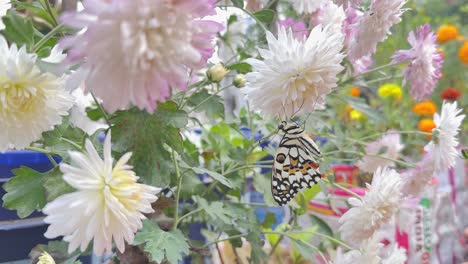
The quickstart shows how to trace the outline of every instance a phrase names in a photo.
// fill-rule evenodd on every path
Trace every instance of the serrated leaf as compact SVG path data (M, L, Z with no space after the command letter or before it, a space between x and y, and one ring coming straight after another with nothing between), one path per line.
M200 174L207 174L211 177L218 181L222 184L227 187L232 188L232 184L230 180L225 177L221 174L218 173L214 171L208 170L203 168L195 167L188 166L188 165L184 163L180 163L180 166L186 168L193 170L195 173Z
M252 71L252 66L249 64L245 62L242 62L234 64L227 66L228 71L229 70L234 70L238 72L239 73L244 74Z
M158 225L150 220L145 220L143 223L143 228L137 233L133 242L133 245L137 245L144 244L144 250L149 253L150 260L159 263L166 259L169 263L176 264L183 259L183 256L189 254L189 246L183 234L180 230L172 230L168 232L161 230Z
M366 104L364 100L360 98L343 96L338 97L342 99L346 102L354 109L355 109L369 117L375 120L379 120L380 121L385 120L385 118L380 112Z
M53 200L59 196L64 194L69 193L74 191L74 189L63 180L63 175L60 171L58 167L56 167L45 175L43 179L43 185L45 189L46 193L46 200L49 202Z
M244 1L242 0L231 0L231 1L235 7L242 8L243 8L244 4Z
M192 95L187 99L188 105L194 107L194 112L204 112L210 119L214 119L218 116L224 116L224 106L222 98L218 95L210 94L205 88L203 90Z
M232 224L232 215L230 215L228 210L225 208L223 203L219 201L212 202L208 204L207 200L206 200L202 198L197 198L196 200L198 203L199 207L203 209L211 219L216 220L220 220L226 224Z
M34 34L34 28L32 22L29 18L21 16L15 10L10 10L8 15L3 18L3 22L5 26L3 33L8 40L15 43L20 47L25 45L29 48L33 46L34 42L33 38Z
M266 24L270 24L273 20L275 15L275 12L272 10L269 9L265 9L254 13L253 15L260 21Z
M43 186L43 180L44 174L23 166L18 169L12 170L15 176L3 185L3 187L7 193L3 197L3 207L12 210L17 210L17 213L20 218L26 217L36 210L44 207L46 203L45 190Z
M159 106L153 115L135 108L129 110L116 112L111 120L114 125L112 129L113 149L122 154L129 151L133 152L131 163L134 167L137 174L148 184L161 187L170 184L171 178L171 174L174 170L171 154L165 146L166 145L180 153L183 153L183 141L178 129L172 125L180 125L185 122L181 119L183 114L179 110L175 109L169 104L163 104L163 106L160 111ZM173 117L177 120L168 121Z

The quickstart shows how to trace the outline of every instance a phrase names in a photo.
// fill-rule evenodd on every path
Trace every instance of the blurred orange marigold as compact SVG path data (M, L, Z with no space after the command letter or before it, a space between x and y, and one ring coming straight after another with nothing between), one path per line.
M458 56L461 62L466 63L468 63L468 41L465 41L463 45L460 48L458 54Z
M354 97L359 97L360 95L360 89L357 87L352 87L350 90L350 95Z
M452 25L444 25L440 27L437 32L437 41L440 43L444 43L452 40L457 38L458 36L458 30L456 26Z
M413 106L412 110L419 115L432 115L437 112L437 108L434 102L430 101L422 101L424 102L417 103L417 104Z
M457 100L461 95L461 94L457 89L450 87L442 91L440 95L442 99L453 101Z
M424 132L431 133L432 131L436 126L433 120L428 118L424 119L422 119L418 124L418 126L419 130Z

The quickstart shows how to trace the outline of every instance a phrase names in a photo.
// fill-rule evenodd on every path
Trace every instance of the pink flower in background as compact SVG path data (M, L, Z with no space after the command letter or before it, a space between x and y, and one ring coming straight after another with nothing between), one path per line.
M84 4L84 11L64 14L61 18L65 24L77 28L86 28L83 32L63 40L62 44L69 49L68 59L74 62L83 62L83 66L89 73L85 82L87 92L91 92L103 100L104 107L111 112L128 107L131 103L150 112L154 110L158 101L165 101L171 94L171 89L177 88L181 90L185 90L189 81L189 71L202 68L213 52L212 39L223 27L214 21L199 19L215 13L215 0L181 0L177 1L151 0L138 0L134 1L118 0L86 0Z
M417 165L417 167L412 169L408 170L401 174L403 182L403 187L402 191L404 195L409 196L416 196L420 193L427 187L433 176L435 172L434 160L430 154L426 154L423 158Z
M441 70L443 62L442 52L438 48L436 41L437 36L431 31L428 23L416 29L416 35L414 32L410 32L408 40L412 48L408 50L398 50L392 57L394 63L410 62L404 72L405 81L409 82L411 95L415 100L420 101L427 99L432 93L438 81L442 77Z
M278 21L277 24L278 27L282 27L286 29L291 28L292 31L295 38L301 40L305 39L309 35L309 31L306 25L303 21L299 20L300 21L295 21L291 18L287 18L287 19Z
M354 36L356 32L357 26L360 18L364 14L360 11L351 7L348 7L345 11L346 18L343 22L343 29L345 36L345 43L347 47L349 47Z
M393 130L389 130L383 137L373 142L369 143L366 147L366 154L361 160L357 161L356 165L360 170L371 173L375 171L379 167L394 167L396 163L392 160L396 160L399 158L401 150L403 150L404 146L401 142L401 138L398 132Z
M353 38L349 47L348 58L352 61L359 59L365 56L375 53L377 44L383 41L391 34L390 30L393 25L399 23L401 20L401 16L405 10L402 8L408 0L373 0L369 10L360 18Z
M353 66L353 73L355 76L361 73L368 71L370 67L373 63L373 60L371 55L367 55L351 62Z
M349 7L358 7L362 2L362 0L333 0L337 5L341 5L346 8Z
M324 26L328 26L332 27L335 31L340 32L344 31L343 28L343 24L346 18L346 16L343 7L337 5L330 1L323 3L321 7L315 12L315 15L311 16L311 24L315 26L321 24Z

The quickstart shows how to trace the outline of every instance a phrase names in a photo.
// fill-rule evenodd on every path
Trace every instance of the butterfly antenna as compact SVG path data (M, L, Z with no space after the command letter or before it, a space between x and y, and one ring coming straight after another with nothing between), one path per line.
M305 100L304 98L300 106L294 113L291 118L292 120L298 112L302 109L305 102Z

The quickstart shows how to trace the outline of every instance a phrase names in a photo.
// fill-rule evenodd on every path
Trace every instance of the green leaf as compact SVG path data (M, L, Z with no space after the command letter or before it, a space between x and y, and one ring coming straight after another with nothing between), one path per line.
M213 120L218 116L224 116L224 106L222 98L220 96L208 93L208 92L205 88L199 92L192 94L187 100L187 105L194 107L194 112L205 112L208 117Z
M271 190L271 175L260 174L256 173L254 177L254 181L253 183L256 190L258 192L262 193L264 197L264 203L270 206L278 207L278 205L275 201L272 195Z
M7 16L3 17L3 21L5 26L3 33L8 40L15 43L20 47L26 45L30 49L34 44L33 35L34 37L34 30L32 22L29 18L24 17L20 15L14 10L10 10Z
M46 203L45 189L43 186L43 182L44 174L24 166L20 168L13 170L15 176L5 183L3 187L7 193L3 197L3 207L12 210L17 210L18 217L23 218L28 216L37 209L40 209L44 207Z
M230 213L228 209L227 211L223 203L219 201L212 202L208 204L207 200L203 199L204 198L197 197L196 201L198 202L199 207L203 208L203 209L211 219L216 220L221 220L223 223L228 224L232 224L234 217Z
M277 220L275 214L271 212L267 212L267 213L263 222L262 225L263 228L271 228L271 226L277 223Z
M187 121L182 119L186 112L175 109L173 103L168 102L164 104L159 104L157 110L153 115L135 108L129 110L116 112L111 120L114 125L112 129L113 149L122 154L129 151L133 152L131 162L134 166L136 174L142 178L146 184L162 187L171 183L171 174L174 170L170 151L164 146L166 145L178 152L183 154L183 142L179 130L176 126L180 126Z
M265 9L254 13L253 15L260 21L266 24L270 24L273 20L275 15L275 12L272 10L269 9Z
M242 8L243 8L244 4L244 1L242 0L231 0L231 1L235 7Z
M63 175L60 171L58 167L56 167L47 173L43 179L43 185L45 189L46 193L46 200L49 202L53 200L59 196L64 194L69 193L74 191L74 189L63 180Z
M321 188L319 184L315 184L310 187L312 188L305 189L303 193L304 195L304 197L307 203L313 199L319 192L320 194Z
M324 221L320 218L315 215L310 215L310 216L312 223L316 224L321 231L326 235L331 236L333 236L333 232L330 226Z
M357 110L361 112L367 116L375 120L381 121L385 121L385 117L379 112L375 109L366 104L364 100L361 98L343 96L339 96L339 97L349 104L352 108Z
M29 3L22 2L15 0L10 1L15 4L17 10L27 10L27 12L31 13L34 17L38 17L49 23L49 26L52 26L54 23L49 13L37 2Z
M245 62L242 62L234 64L227 66L228 71L229 70L234 70L238 72L239 73L244 74L252 71L252 66L249 64Z
M316 249L312 247L311 246L311 245L301 240L291 239L291 245L293 249L293 255L297 255L297 253L304 258L309 260L313 260L315 255L314 254L316 251Z
M150 220L145 220L143 223L143 228L136 234L133 245L137 245L144 244L144 250L149 253L150 260L159 263L166 259L169 263L176 264L183 259L183 256L189 254L189 246L183 234L180 230L174 230L167 232L160 229L158 225Z
M230 180L223 176L223 175L213 171L202 168L197 167L193 167L189 166L183 162L181 162L180 165L181 167L193 170L195 173L200 174L207 174L211 177L218 181L222 184L227 187L232 188L232 184Z

